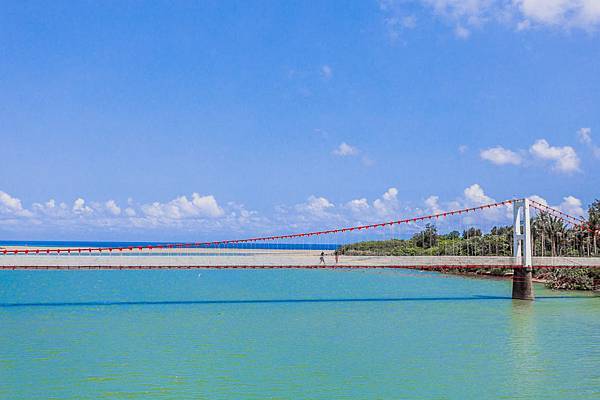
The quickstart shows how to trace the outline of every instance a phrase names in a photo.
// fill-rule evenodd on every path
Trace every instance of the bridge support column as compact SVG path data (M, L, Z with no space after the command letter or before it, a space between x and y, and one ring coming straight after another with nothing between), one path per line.
M514 243L513 250L513 254L516 267L513 270L513 278L512 299L535 300L532 278L532 253L531 244L532 246L530 223L530 211L528 198L513 203L514 210L513 239Z

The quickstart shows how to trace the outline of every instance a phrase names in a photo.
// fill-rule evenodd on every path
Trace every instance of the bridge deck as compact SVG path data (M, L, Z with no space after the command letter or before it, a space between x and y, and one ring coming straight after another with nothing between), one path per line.
M0 255L0 269L51 269L74 268L80 269L145 268L249 268L272 267L297 268L324 267L318 263L320 251L294 250L264 250L230 249L215 250L207 249L193 249L193 251L177 252L165 250L127 255L81 255L77 254L53 255ZM383 268L470 267L475 268L512 267L516 265L514 257L441 256L340 256L337 265L333 255L329 254L325 257L326 267ZM593 258L577 257L533 257L533 267L600 267L600 257Z

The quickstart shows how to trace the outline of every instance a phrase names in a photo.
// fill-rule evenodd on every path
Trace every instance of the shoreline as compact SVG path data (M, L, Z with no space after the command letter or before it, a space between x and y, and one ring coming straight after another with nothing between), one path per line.
M514 274L510 273L502 275L496 275L489 273L481 273L465 271L454 272L450 271L436 271L438 272L446 274L462 276L469 277L476 277L484 279L511 280ZM550 280L541 278L532 278L533 283L539 283L546 284L550 282Z
M483 273L472 271L437 270L440 274L454 275L482 279L507 280L512 280L513 274L509 273L502 275L495 275L491 273ZM600 285L590 289L563 287L554 287L550 286L555 282L553 280L544 278L534 277L532 279L533 283L543 284L546 289L557 291L578 291L589 292L600 295Z

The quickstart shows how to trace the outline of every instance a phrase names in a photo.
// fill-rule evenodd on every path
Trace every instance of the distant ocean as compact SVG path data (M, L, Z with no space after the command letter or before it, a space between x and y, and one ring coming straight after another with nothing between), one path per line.
M107 248L136 246L144 246L153 245L151 246L174 244L183 242L119 242L97 241L0 241L0 247L7 246L55 247L76 248L98 247ZM220 245L219 248L244 249L274 249L297 250L334 250L340 246L340 244L327 244L319 243L315 244L303 243L231 243L233 244ZM207 246L198 246L201 247L209 247Z

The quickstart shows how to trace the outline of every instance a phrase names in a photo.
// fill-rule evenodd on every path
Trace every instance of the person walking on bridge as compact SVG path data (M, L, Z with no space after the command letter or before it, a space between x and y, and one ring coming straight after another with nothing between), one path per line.
M325 265L325 253L322 251L320 255L319 264L320 266L321 264Z

